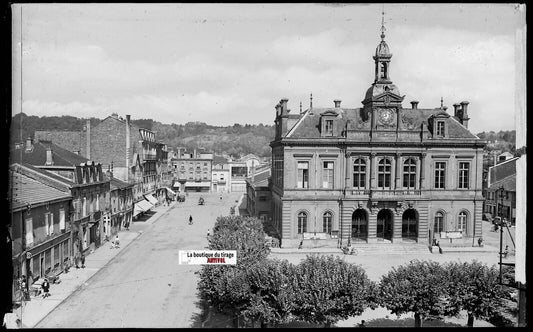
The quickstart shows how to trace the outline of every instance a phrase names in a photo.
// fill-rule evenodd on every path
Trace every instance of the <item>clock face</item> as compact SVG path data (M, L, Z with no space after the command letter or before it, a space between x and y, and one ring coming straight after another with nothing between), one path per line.
M379 117L380 121L385 124L389 124L392 123L393 119L393 111L389 109L382 109L381 111L380 109Z

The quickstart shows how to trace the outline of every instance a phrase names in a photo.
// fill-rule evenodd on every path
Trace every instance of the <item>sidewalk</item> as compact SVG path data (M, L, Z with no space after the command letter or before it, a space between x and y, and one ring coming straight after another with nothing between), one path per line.
M111 242L105 242L90 254L86 256L85 265L87 267L77 269L73 266L69 272L60 274L61 284L51 284L50 289L50 296L44 299L40 296L32 297L30 302L23 302L22 306L14 310L17 315L22 321L22 328L33 328L60 304L78 289L86 285L88 280L106 265L140 235L146 227L137 227L134 221L129 230L122 230L118 233L120 241L120 248L111 248ZM154 208L155 214L141 224L152 224L166 212L175 206L176 202L172 202L169 207L161 205Z

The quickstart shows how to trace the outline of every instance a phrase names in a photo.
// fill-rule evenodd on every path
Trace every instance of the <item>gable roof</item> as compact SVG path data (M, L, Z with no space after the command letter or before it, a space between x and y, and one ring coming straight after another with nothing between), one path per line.
M30 206L34 206L58 200L68 200L72 198L69 192L62 191L25 175L15 171L9 180L13 189L13 194L11 198L11 205L12 211Z
M490 182L488 184L491 188L493 184L506 178L510 176L516 175L516 160L519 158L514 158L500 163L493 166L489 167L489 178Z
M59 176L51 172L26 164L23 165L15 163L10 166L10 168L21 174L55 189L61 191L65 192L70 193L70 190L75 183L65 178Z
M510 191L515 192L516 190L516 174L512 175L498 181L494 182L493 181L489 187L490 190L497 190L503 187L505 191Z
M45 166L47 158L46 156L48 147L52 149L52 158L54 163L53 166L59 166L72 167L88 161L88 159L73 152L67 150L49 141L41 141L33 142L33 149L29 151L26 151L25 146L18 148L13 147L10 152L11 163L28 164L38 166Z

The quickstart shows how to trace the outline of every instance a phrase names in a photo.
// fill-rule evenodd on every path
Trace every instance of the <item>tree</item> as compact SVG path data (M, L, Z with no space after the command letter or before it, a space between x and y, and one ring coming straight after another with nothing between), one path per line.
M311 255L306 257L297 267L295 288L297 292L295 298L294 315L300 319L311 323L324 324L327 328L339 320L360 314L368 307L375 308L376 284L370 281L361 267L347 263L338 257L332 255L326 256Z
M294 287L294 282L296 274L296 267L292 264L285 260L284 261L267 259L251 266L243 271L246 277L246 282L249 286L250 294L250 300L248 305L243 311L243 316L254 321L259 321L262 328L272 324L278 324L286 322L290 319L294 306L294 302L296 291Z
M448 281L441 265L437 262L413 260L410 263L394 268L381 278L379 285L379 291L378 300L380 305L385 307L394 314L399 315L410 312L414 312L415 320L415 327L422 327L422 319L439 319L443 317L455 314L454 308L450 308L447 294L448 286Z
M230 215L231 216L219 216L213 228L213 234L209 240L209 249L214 250L237 250L237 264L246 264L255 262L265 260L270 252L269 248L265 242L266 235L263 229L262 221L259 218Z
M466 310L468 314L468 318L467 327L473 327L474 319L489 319L495 315L503 305L503 301L505 294L503 287L498 283L499 271L494 267L489 267L477 261L460 263L458 262L450 262L444 268L450 281L448 292L450 296L450 304L455 307L455 311Z

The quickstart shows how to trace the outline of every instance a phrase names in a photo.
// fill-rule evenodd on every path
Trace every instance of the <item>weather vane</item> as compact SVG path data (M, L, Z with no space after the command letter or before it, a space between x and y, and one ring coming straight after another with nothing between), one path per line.
M386 29L384 25L384 6L383 4L382 15L382 19L381 34L381 38L383 41L385 37L385 33Z

